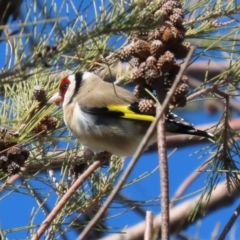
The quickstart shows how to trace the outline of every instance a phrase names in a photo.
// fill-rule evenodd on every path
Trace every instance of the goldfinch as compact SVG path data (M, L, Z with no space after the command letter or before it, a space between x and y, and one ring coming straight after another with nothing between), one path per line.
M64 121L68 128L81 144L86 146L93 151L98 152L105 151L120 156L129 156L133 155L151 123L155 118L153 115L140 113L137 107L139 100L129 91L123 88L104 81L94 74L90 72L78 72L64 78L60 83L59 90L49 101L50 103L63 104ZM200 136L214 139L214 135L210 133L196 129L192 124L170 112L166 118L166 131L172 134L187 134ZM149 145L156 141L156 133L150 141Z

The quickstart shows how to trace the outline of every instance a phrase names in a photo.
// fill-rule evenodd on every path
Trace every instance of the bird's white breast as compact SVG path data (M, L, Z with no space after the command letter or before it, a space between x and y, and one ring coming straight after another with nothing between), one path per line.
M83 144L90 147L90 149L93 142L95 140L93 139L94 135L101 135L101 131L100 131L99 127L94 124L93 120L90 115L82 111L81 110L80 106L77 104L70 104L64 108L64 121L67 126L69 129L78 140ZM96 149L91 149L94 150Z

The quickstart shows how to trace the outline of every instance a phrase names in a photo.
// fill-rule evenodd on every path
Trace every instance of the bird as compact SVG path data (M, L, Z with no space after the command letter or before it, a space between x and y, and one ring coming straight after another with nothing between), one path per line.
M151 123L155 118L154 114L141 113L137 108L139 100L134 94L126 89L112 83L106 82L92 72L84 71L71 74L62 79L60 83L58 92L51 97L48 102L63 106L63 117L66 125L79 142L94 152L107 152L119 156L132 156L137 148L148 129ZM193 124L186 121L175 114L171 112L166 116L165 123L166 132L170 134L186 134L199 136L213 139L216 137L211 133L196 129ZM157 134L155 133L149 141L148 146L156 142Z

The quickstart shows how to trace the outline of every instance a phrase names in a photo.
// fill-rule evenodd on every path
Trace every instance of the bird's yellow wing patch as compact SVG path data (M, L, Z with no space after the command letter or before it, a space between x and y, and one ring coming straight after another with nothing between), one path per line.
M148 121L154 121L155 119L155 117L150 115L137 113L128 108L130 107L126 105L108 105L108 107L109 111L120 112L124 115L120 116L123 118L135 120Z

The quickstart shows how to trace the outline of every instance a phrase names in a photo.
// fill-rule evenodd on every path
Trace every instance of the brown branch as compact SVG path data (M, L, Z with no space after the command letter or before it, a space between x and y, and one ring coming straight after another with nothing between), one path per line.
M210 93L214 93L212 94L216 93L218 90L219 92L218 87L226 83L226 80L220 80L222 81L218 81L213 84L213 85L206 88L200 90L194 93L187 97L187 101L190 101L196 98L196 97L212 92Z
M203 89L200 90L196 92L191 94L191 95L187 97L187 102L188 102L202 95L206 94L210 92L212 92L213 86L210 86L210 87Z
M160 196L161 201L160 206L161 204L162 220L163 222L161 232L162 233L161 237L163 240L167 240L170 239L169 222L169 180L168 165L168 161L166 147L166 142L165 121L165 115L163 115L160 119L158 123L157 131L158 133L158 150L159 158L158 156L159 162L160 178L161 194L161 198Z
M204 198L201 203L194 221L188 221L189 217L199 201L201 194L191 199L186 201L171 209L170 214L170 229L171 233L174 233L184 229L189 226L195 222L199 219L207 216L206 209L208 209L208 214L225 207L231 205L239 196L239 190L233 187L230 196L226 186L226 182L223 182L218 184L218 185L212 193L210 200ZM125 240L129 239L134 240L139 240L143 239L145 228L145 222L142 222L130 228L124 230L124 233L120 234L113 234L107 237L100 239L103 240ZM161 233L161 223L162 225L161 217L161 213L154 218L154 230L158 232L159 237Z
M161 117L159 120L157 128L158 142L159 164L160 174L161 196L161 202L162 220L163 224L161 226L161 239L166 240L170 239L169 222L169 182L168 163L166 143L165 121L165 116L163 113ZM186 58L184 63L181 66L181 68L179 72L174 81L174 85L178 85L184 72L188 65L193 53L195 49L195 47L191 47ZM162 110L159 105L158 110L158 112ZM169 95L171 90L172 91L173 91L173 86L169 92ZM161 93L161 91L157 91L157 94ZM174 92L171 92L172 95L173 93Z
M152 240L153 238L153 222L154 216L152 212L151 211L147 211L146 214L146 221L145 221L146 223L144 236L144 240Z
M66 194L64 195L53 209L51 213L47 216L46 220L42 223L36 234L33 235L32 240L36 240L39 239L50 225L57 215L67 203L72 196L77 190L82 183L92 174L103 164L103 162L99 160L100 161L96 161L91 165L88 168L74 183L68 190Z

